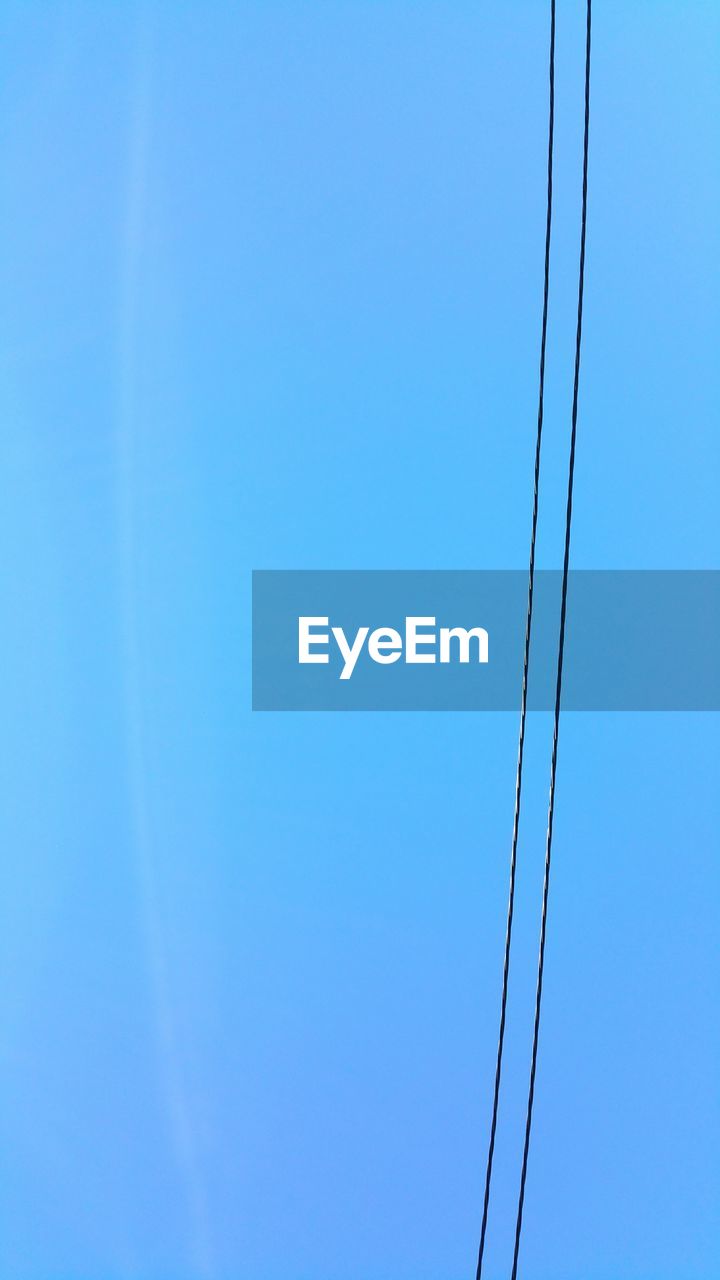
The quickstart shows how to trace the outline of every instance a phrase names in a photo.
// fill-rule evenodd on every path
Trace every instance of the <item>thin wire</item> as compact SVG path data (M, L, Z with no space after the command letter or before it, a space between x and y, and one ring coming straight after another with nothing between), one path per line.
M571 534L582 328L587 206L587 192L589 132L591 31L591 0L587 0L585 78L585 100L581 229L576 340L565 537L553 736L543 888L533 1039L523 1155L517 1215L513 1262L511 1280L516 1280L517 1275L534 1097L540 1023L550 877L561 700Z
M486 1170L482 1219L476 1276L476 1280L481 1280L488 1216L502 1069L515 889L518 836L520 817L530 648L532 624L541 449L544 409L544 390L548 312L550 258L552 217L554 112L555 0L551 0L549 62L549 106L546 221L543 298L537 428L534 468L533 506L529 561L528 592L522 683L522 688L514 814L510 862L508 906L504 955L500 1018L491 1125Z

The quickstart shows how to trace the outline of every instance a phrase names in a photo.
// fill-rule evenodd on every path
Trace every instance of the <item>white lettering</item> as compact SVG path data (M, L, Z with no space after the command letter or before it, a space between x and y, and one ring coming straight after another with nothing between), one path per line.
M350 678L369 631L368 627L359 628L352 646L349 646L343 628L333 626L332 631L344 660L344 666L340 676L343 681Z
M380 627L370 632L369 626L360 626L351 641L341 626L329 628L328 616L299 616L298 621L298 661L302 664L329 664L330 632L343 660L340 679L346 681L351 678L366 643L369 660L381 665L394 664L402 658L409 664L448 664L454 661L467 665L475 653L477 663L486 664L489 660L489 633L483 628L441 627L438 635L435 629L436 618L429 616L410 616L405 618L405 635L393 628Z
M298 617L298 661L302 664L327 664L329 660L329 654L311 653L311 645L329 644L329 636L327 632L319 634L311 635L311 628L315 626L327 626L329 622L329 617L309 616Z
M468 663L470 659L470 638L476 638L478 642L478 663L488 663L488 632L479 627L468 630L461 627L440 629L440 663L447 663L451 662L451 639L456 638L459 642L459 663Z
M402 648L402 639L399 633L393 629L381 629L372 632L368 642L368 654L376 662L382 664L392 664L400 659Z
M434 626L436 617L406 617L406 663L417 663L432 664L436 662L435 654L421 654L417 652L417 645L435 645L436 638L434 633L418 633L418 626Z

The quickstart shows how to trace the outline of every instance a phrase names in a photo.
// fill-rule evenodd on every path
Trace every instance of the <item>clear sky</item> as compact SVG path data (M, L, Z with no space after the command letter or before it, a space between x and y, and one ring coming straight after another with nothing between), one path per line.
M253 568L521 568L527 563L544 236L548 4L413 0L254 0L129 4L5 0L0 11L0 536L2 543L0 1010L0 1276L23 1280L452 1280L473 1275L494 1061L518 724L513 714L256 714L250 708L250 573ZM573 715L562 724L545 1005L520 1272L531 1280L713 1280L719 1273L718 720L710 715ZM573 554L576 567L718 568L720 11L712 0L595 0L586 299ZM556 185L540 564L559 566L571 391L582 123L583 5L558 0ZM529 1049L549 752L549 717L531 717L506 1070L488 1251L488 1280L509 1275Z

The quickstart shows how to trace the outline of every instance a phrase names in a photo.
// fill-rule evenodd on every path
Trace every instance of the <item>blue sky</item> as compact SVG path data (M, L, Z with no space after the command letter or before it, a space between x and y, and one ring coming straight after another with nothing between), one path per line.
M252 568L522 568L527 559L542 276L548 6L350 0L221 4L8 3L0 15L0 349L3 627L0 978L0 1273L22 1280L449 1280L473 1274L495 1045L517 730L512 714L260 715L250 713L249 597ZM570 715L563 721L544 1020L520 1273L539 1280L713 1280L718 1263L717 719L711 715ZM718 567L718 52L720 13L712 2L595 5L587 274L573 553L576 567ZM539 563L560 564L579 227L583 6L558 0L555 208ZM549 751L548 717L530 721L516 940L487 1280L508 1275L529 1048Z

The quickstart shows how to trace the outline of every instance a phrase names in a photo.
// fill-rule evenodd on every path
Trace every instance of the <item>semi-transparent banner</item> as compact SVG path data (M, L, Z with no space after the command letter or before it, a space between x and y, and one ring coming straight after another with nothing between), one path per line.
M313 571L256 571L253 575L253 708L268 711L510 710L519 708L527 602L527 572L523 571ZM570 573L562 702L564 710L695 711L720 709L720 571L591 571L577 570ZM532 710L549 710L554 704L561 584L560 571L540 571L536 573L528 705Z

